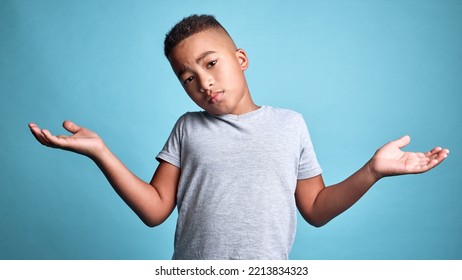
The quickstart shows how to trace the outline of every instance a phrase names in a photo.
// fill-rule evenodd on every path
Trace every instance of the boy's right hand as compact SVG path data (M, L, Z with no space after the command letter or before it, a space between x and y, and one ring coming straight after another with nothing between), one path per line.
M102 139L95 133L90 130L79 126L70 121L64 121L63 126L66 130L72 133L72 135L60 135L56 136L51 134L48 130L39 128L35 123L30 123L29 127L32 133L39 142L44 145L53 148L57 148L74 152L93 158L97 157L106 147Z

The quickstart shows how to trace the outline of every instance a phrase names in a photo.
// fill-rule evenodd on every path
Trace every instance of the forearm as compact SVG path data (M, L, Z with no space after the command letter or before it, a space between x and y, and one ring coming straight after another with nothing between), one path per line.
M312 223L317 226L322 226L349 208L359 200L378 180L371 171L370 164L368 163L352 175L343 181L339 183L322 189L316 198L313 207L313 219Z
M315 226L322 226L338 215L345 211L355 203L380 179L387 176L422 173L427 171L433 168L442 162L449 154L449 150L436 147L427 153L404 152L400 149L407 145L410 140L409 136L405 136L390 142L381 147L367 163L360 169L344 181L326 188L321 175L298 181L295 195L298 209L304 218L311 224Z
M113 188L117 193L126 203L140 218L147 226L154 226L160 224L168 216L170 212L166 213L162 200L158 192L153 186L137 177L106 147L96 156L91 157L106 177Z
M94 161L105 175L114 189L120 196L148 226L154 226L163 222L169 215L175 207L176 188L180 172L179 168L160 164L155 174L161 174L157 176L154 176L150 183L145 182L134 175L124 165L107 147L99 136L92 131L77 125L70 121L65 121L62 126L73 135L68 136L62 135L58 136L52 135L47 129L41 129L34 123L29 123L29 128L36 139L42 144L46 146L70 151L87 156Z

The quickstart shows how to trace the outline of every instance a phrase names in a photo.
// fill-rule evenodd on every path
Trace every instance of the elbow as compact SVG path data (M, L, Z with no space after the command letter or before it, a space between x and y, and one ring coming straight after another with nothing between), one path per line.
M309 224L317 228L319 228L327 224L329 222L327 221L307 221Z
M163 223L163 219L162 221L154 220L142 220L144 224L148 227L153 228L158 226L162 224Z
M303 216L304 220L309 224L317 228L319 228L327 224L330 220L331 219L325 219L317 217L309 216Z
M147 226L151 228L153 228L158 226L162 224L166 219L167 218L161 217L140 217L141 221Z
M142 222L147 226L151 228L161 225L170 215L171 211L165 211L162 209L147 209L149 210L144 209L144 211L135 211L135 212Z
M152 228L156 227L161 224L161 223L150 221L144 221L143 219L143 223L148 227Z

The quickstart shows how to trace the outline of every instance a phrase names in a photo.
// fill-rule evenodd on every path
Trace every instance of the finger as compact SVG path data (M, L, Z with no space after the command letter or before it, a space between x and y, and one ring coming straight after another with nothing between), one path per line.
M38 142L40 142L42 145L49 146L50 143L48 142L46 138L43 134L41 129L35 124L30 122L29 127L31 131L31 132Z
M440 163L447 158L449 154L449 150L447 149L442 149L436 154L435 155L435 160L437 160L439 164Z
M434 148L430 151L425 153L425 156L430 157L435 155L439 153L442 149L441 147L436 147Z
M427 162L429 163L427 163L421 166L421 172L425 172L437 166L440 162L438 160L434 159L431 160Z
M43 128L42 133L49 144L48 146L54 148L60 148L65 146L65 141L64 141L56 136L52 135L51 132Z
M406 146L410 143L410 136L406 135L398 139L391 142L392 143L398 147L398 148L402 148Z
M439 151L441 152L435 154L428 158L428 159L427 163L422 165L422 172L427 171L435 167L440 164L447 158L448 154L449 151L446 149L443 150L443 149Z
M447 149L442 149L441 147L437 147L435 148L429 152L425 153L425 157L426 156L433 159L441 160L446 158L449 154L449 150Z
M29 123L28 126L32 132L37 132L35 131L40 130L38 126L34 123Z
M74 134L78 132L81 128L81 127L70 121L67 120L63 122L63 127L68 131Z

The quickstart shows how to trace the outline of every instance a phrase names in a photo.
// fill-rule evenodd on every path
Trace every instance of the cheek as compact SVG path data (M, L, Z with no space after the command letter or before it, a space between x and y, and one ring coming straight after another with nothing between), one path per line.
M200 105L203 101L202 95L195 91L186 91L187 94L190 99L195 103L200 106Z
M226 81L227 81L227 85L232 88L236 89L240 88L244 84L243 82L245 79L243 74L240 70L236 69L233 69L233 71L227 72L229 73L222 78Z
M225 84L232 87L236 86L241 83L240 82L242 73L239 68L231 67L230 67L222 71L217 71L217 72L214 77L215 81L218 85L223 85Z

